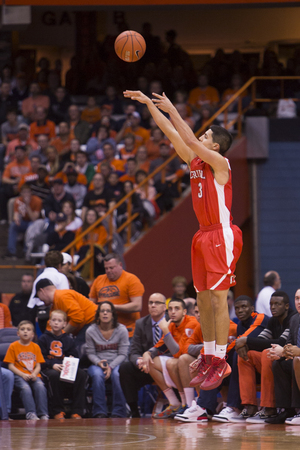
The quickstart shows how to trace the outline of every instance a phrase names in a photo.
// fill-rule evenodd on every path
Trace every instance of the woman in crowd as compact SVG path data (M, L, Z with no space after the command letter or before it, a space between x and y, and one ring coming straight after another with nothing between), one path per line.
M75 203L74 203L70 201L65 201L62 205L62 212L66 215L67 219L67 221L66 230L73 231L75 231L82 226L82 222L81 218L76 215L75 210Z
M129 344L128 332L125 326L118 323L117 314L114 306L110 301L106 301L99 304L95 317L95 323L90 326L86 332L86 349L87 355L92 364L88 369L88 373L92 381L92 389L93 401L92 414L94 418L104 418L108 417L108 413L106 401L106 391L105 387L106 381L111 380L112 390L112 405L111 418L126 417L126 401L121 388L119 378L119 366L126 358L128 352Z

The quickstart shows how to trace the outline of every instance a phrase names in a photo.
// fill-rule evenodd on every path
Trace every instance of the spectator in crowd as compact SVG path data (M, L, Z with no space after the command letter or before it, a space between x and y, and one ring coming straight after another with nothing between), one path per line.
M38 136L42 135L46 135L49 139L54 139L56 135L55 127L55 123L47 119L47 110L44 108L40 106L39 105L36 109L35 114L35 121L30 124L30 138L33 140L37 141Z
M46 243L49 245L49 250L56 250L61 251L71 243L75 238L75 231L66 230L68 218L63 212L59 212L56 217L54 231L50 232L48 235Z
M62 166L61 166L57 149L53 146L51 145L49 146L48 146L46 151L47 161L46 166L48 170L50 179L54 180L53 179L53 177L60 171Z
M30 121L34 121L35 119L36 107L40 106L48 110L50 106L50 101L49 97L45 95L41 95L40 85L36 82L31 82L29 89L29 96L23 100L22 105L22 116Z
M148 157L148 151L146 145L143 145L138 147L135 158L136 158L137 165L137 169L145 171L148 175L149 172L150 166L150 161Z
M9 370L13 371L14 377L14 386L19 393L25 410L27 420L48 420L47 392L40 375L41 367L41 363L45 363L39 346L32 341L34 337L34 327L32 323L26 320L22 320L18 326L18 332L19 340L11 343L5 356L4 360L8 365Z
M102 148L104 155L104 160L97 165L97 172L100 172L102 164L105 162L109 163L112 169L112 170L117 171L119 175L122 175L125 171L125 161L118 159L115 158L115 152L116 154L115 146L110 143L105 143Z
M61 212L62 204L66 201L70 201L74 203L75 202L73 196L65 191L64 186L62 179L58 178L53 180L51 192L49 196L44 200L43 205L43 210L44 208L46 218L51 222L54 222L56 219L56 215Z
M9 328L13 327L12 326L12 320L10 311L7 305L2 303L0 303L0 329Z
M129 133L124 136L123 144L120 144L118 147L119 154L121 159L126 161L130 158L134 158L136 154L137 150L136 143L136 138L134 134L133 133Z
M148 174L142 170L137 170L135 174L135 183L136 181L135 188L136 188L135 192L139 195L142 202L146 221L150 227L153 223L153 220L159 216L160 211L155 199L157 194L156 190L151 179L149 180L141 186L137 188L138 185L147 178Z
M243 84L242 78L241 78L240 74L234 74L231 79L231 86L226 89L225 90L222 95L222 104L224 104L228 101L229 101L232 96L240 90ZM230 106L227 111L229 112L233 111L236 112L238 107L238 100L239 98L243 98L248 94L245 90Z
M76 208L80 209L83 203L83 201L87 192L87 189L85 185L79 182L78 178L79 178L78 174L75 168L76 167L70 166L66 169L65 173L67 177L67 182L64 187L66 193L67 193L71 194L75 202Z
M208 78L206 74L199 74L198 79L198 86L191 90L189 96L188 102L194 112L199 112L201 108L204 104L210 104L215 110L220 100L219 94L216 88L213 87L208 84Z
M21 189L20 196L16 198L14 205L14 210L13 221L10 225L9 230L7 250L6 257L11 257L14 259L16 258L17 246L17 239L20 233L24 233L32 222L38 219L40 215L42 207L42 200L38 197L32 194L31 190L30 185L25 183Z
M187 390L184 391L179 376L176 377L178 358L183 353L188 336L192 335L198 323L197 319L193 316L186 316L186 306L182 299L174 299L169 302L169 310L170 324L164 317L158 324L163 333L163 337L151 348L143 354L143 370L150 375L162 390L169 402L169 406L165 410L160 413L155 413L152 418L161 419L165 419L182 413L186 408L186 396ZM173 388L178 388L181 402L177 398Z
M97 209L100 205L105 211L109 208L110 197L109 193L105 187L105 181L103 175L100 173L96 173L93 178L93 189L88 191L83 200L81 217L84 222L88 208L92 208Z
M23 72L19 72L16 76L16 85L12 90L13 99L17 105L17 109L19 115L22 111L22 103L29 95L29 90L26 79L26 74Z
M37 168L37 178L30 181L29 182L33 195L35 195L44 200L47 198L51 191L50 190L50 186L47 180L48 178L48 171L46 166L44 165L39 164ZM38 157L32 157L31 160L31 164L33 164L33 160Z
M62 161L65 162L71 162L75 163L76 159L76 154L77 156L78 151L80 151L80 143L78 139L72 139L70 142L70 148L68 152L63 154L61 158Z
M48 162L47 153L47 149L49 146L49 139L46 135L40 134L37 138L37 142L38 146L37 150L33 150L31 153L31 156L39 156L41 164L45 164Z
M7 113L9 109L18 107L12 95L11 94L11 86L9 82L3 82L0 89L0 124L4 123L6 119Z
M76 153L76 157L75 161L76 161L75 167L78 173L85 175L88 185L91 182L95 174L95 172L94 165L90 163L86 151L80 150Z
M119 115L123 114L123 100L119 98L115 86L111 85L107 85L105 92L105 96L102 98L101 105L101 111L103 115L103 106L106 105L111 107L111 114L115 115Z
M53 310L50 316L49 324L51 331L46 330L44 334L39 338L38 343L41 349L45 362L42 366L43 374L48 379L50 384L51 394L49 401L49 407L54 419L58 420L65 419L66 411L65 412L64 397L71 395L72 400L71 409L71 419L80 419L83 417L85 408L85 388L86 374L84 370L78 367L74 383L68 383L59 379L63 368L63 361L64 357L78 357L78 353L72 337L64 333L64 329L67 325L67 315L64 311L58 310Z
M156 125L151 131L151 135L149 139L147 140L145 145L147 149L148 157L149 161L155 160L155 159L160 157L160 143L164 141L164 135L162 131Z
M268 349L274 344L285 345L289 334L289 324L293 315L298 313L289 307L289 299L287 294L283 291L277 290L272 295L270 301L270 305L272 316L269 320L266 328L256 337L245 336L238 338L235 345L236 351L239 351L238 365L239 371L239 382L241 401L244 408L238 417L230 419L235 422L247 421L251 423L263 423L266 419L270 419L276 416L274 385L274 380L272 370L272 361L268 356ZM256 386L256 371L261 373L261 403L262 409L257 412Z
M89 294L90 290L89 286L84 279L79 276L75 275L73 271L72 270L72 264L73 260L71 255L63 252L62 254L63 258L63 262L61 268L61 273L66 274L64 275L69 276L71 273L75 279L75 286L74 290L75 290L86 297L89 298Z
M120 196L123 189L123 184L119 179L118 173L112 171L109 175L107 180L106 187L110 200L110 201L115 202Z
M81 114L81 118L82 120L87 122L92 125L101 119L101 110L99 106L97 106L96 100L94 96L89 96L87 100L87 102L86 107L82 110Z
M119 322L125 325L129 333L130 338L133 336L136 320L140 318L139 312L141 311L142 303L142 297L144 293L144 287L140 280L135 275L128 272L123 269L121 258L117 253L109 253L104 259L105 274L97 277L91 286L90 295L90 299L96 303L109 299L114 305L117 312Z
M60 157L61 158L70 151L70 147L72 138L70 132L70 128L68 123L66 122L61 122L58 127L58 136L55 138L51 140L51 145L55 147Z
M68 109L71 103L70 97L66 92L65 88L61 86L56 88L55 93L50 95L50 100L49 119L53 121L57 126L61 122L67 121L68 117Z
M188 297L188 295L186 291L187 287L187 281L185 277L181 276L176 276L172 279L172 283L173 293L171 297L167 299L166 303L167 307L169 302L172 299L176 299L176 298L184 300L184 299Z
M22 146L26 147L27 146L32 149L30 150L35 150L39 149L37 144L34 140L30 138L29 133L29 128L27 124L23 123L22 123L18 125L18 133L17 137L9 142L7 146L5 158L5 162L9 162L13 160L15 156L15 151L16 147Z
M109 129L104 125L100 125L100 126L97 132L97 137L91 137L87 142L86 150L92 163L96 164L104 159L103 147L106 143L110 143L114 148L116 144L114 139L110 137L109 133Z
M27 320L35 324L36 313L36 309L29 308L27 305L31 294L33 283L33 275L26 273L22 275L21 282L21 292L17 293L11 300L9 305L9 309L11 314L12 322L13 326L17 327L22 320Z
M125 165L126 171L126 173L120 177L120 181L123 183L127 182L125 181L130 181L132 184L135 183L135 176L137 169L137 163L135 158L134 156L129 158L128 158Z
M141 231L144 218L144 209L142 201L139 195L135 191L131 196L124 201L117 209L117 215L116 219L118 228L123 224L129 219L131 215L138 214L131 222L129 225L122 230L121 235L125 243L127 239L128 228L130 225L130 236L132 236L132 240L135 240L139 236ZM119 201L133 190L133 183L129 180L124 182L123 186L123 190L120 198L116 201Z
M126 402L121 388L119 376L119 366L127 357L129 347L128 332L125 326L119 323L117 313L114 304L109 301L103 301L98 306L95 317L95 323L88 328L86 332L86 352L89 359L92 363L88 369L88 373L92 381L92 387L93 401L92 414L94 418L104 418L108 417L108 413L105 398L105 382L110 379L112 386L112 405L111 418L115 418L126 417Z
M63 212L66 216L67 220L66 230L75 231L82 226L82 222L81 218L77 216L75 209L75 205L74 202L68 201L67 201L62 204L62 214Z
M129 133L131 133L135 135L137 145L142 145L146 143L150 136L148 130L140 126L141 118L140 114L136 111L133 111L129 117L124 123L122 127L115 138L117 143L123 141L125 136Z
M186 103L178 103L174 105L182 118L189 126L193 131L195 128L195 119L191 116L189 114L189 109Z
M88 123L88 122L81 120L80 116L80 112L78 106L73 104L68 108L69 122L71 138L75 138L79 140L81 145L82 144L86 144L87 141L89 137L90 131L90 127Z
M38 176L37 172L40 165L40 160L39 156L33 156L31 154L29 158L31 166L31 170L27 173L21 176L21 178L18 185L19 192L21 188L24 183L30 184L31 187L31 182L37 180Z
M258 294L256 301L256 306L255 308L257 312L263 313L270 317L271 317L270 302L270 297L276 290L281 288L281 282L280 275L275 271L268 271L264 276L263 282L264 286Z
M7 110L6 119L7 119L1 126L1 132L2 144L6 146L12 141L18 138L19 126L22 123L23 119L17 115L17 113L16 109L11 108Z
M159 326L159 322L165 317L166 308L164 295L158 293L154 293L149 297L148 304L148 315L136 321L136 325L130 348L129 361L123 362L119 368L121 386L127 402L130 408L132 418L140 418L140 413L138 407L138 393L139 389L148 384L153 384L153 379L148 372L143 371L143 354L157 343L160 339L162 335L162 331Z

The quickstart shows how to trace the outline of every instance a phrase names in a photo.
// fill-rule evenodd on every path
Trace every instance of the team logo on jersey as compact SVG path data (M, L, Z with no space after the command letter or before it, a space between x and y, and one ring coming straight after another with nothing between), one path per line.
M31 372L33 371L36 359L36 355L30 352L21 352L18 356L17 358L19 362L25 366L29 372Z
M185 333L187 337L191 337L194 331L194 329L187 328L186 330L185 328Z
M120 292L118 287L114 285L110 286L107 286L102 288L98 293L98 299L103 298L101 299L107 298L105 299L110 298L118 297L120 296Z

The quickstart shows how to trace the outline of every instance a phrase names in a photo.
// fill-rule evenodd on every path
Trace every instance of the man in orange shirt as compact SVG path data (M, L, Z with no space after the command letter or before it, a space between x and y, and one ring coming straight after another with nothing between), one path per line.
M97 306L96 304L77 292L71 289L58 290L53 284L51 280L45 278L38 281L36 288L35 297L38 297L47 306L51 306L51 311L58 309L64 311L67 315L67 324L63 331L69 334L71 333L76 335L75 342L76 347L80 347L85 341L85 332L89 325L94 322ZM51 329L47 324L47 328L50 332Z
M70 133L70 128L67 122L61 122L59 125L58 137L55 138L51 140L50 144L54 146L58 152L60 157L62 157L62 156L70 151L71 140L72 140Z
M109 143L105 143L102 148L105 158L104 160L98 163L97 167L96 172L101 172L101 165L105 162L109 163L113 171L115 171L120 175L124 174L125 170L125 161L120 159L115 159L115 150L111 144Z
M37 142L38 137L41 135L45 135L50 139L51 139L55 138L56 134L55 129L55 123L49 120L47 120L47 110L41 106L37 106L35 116L36 121L31 123L30 128L30 137L31 139L36 141Z
M5 162L8 163L14 160L15 158L15 151L16 147L21 146L27 146L31 147L31 150L34 151L38 149L38 145L34 140L29 137L29 128L27 124L25 123L21 123L18 127L18 137L9 142L7 146L5 157Z
M104 259L105 275L101 275L96 278L91 287L90 294L90 299L96 303L99 303L105 300L109 300L113 303L118 314L118 319L120 323L126 326L129 333L130 338L133 336L136 320L140 318L140 312L142 308L142 297L144 293L144 287L138 277L124 270L122 264L120 256L115 253L109 253Z
M50 100L48 96L40 94L40 88L38 83L33 81L30 85L30 96L22 101L22 113L23 117L30 119L32 121L34 120L34 116L36 112L37 107L40 106L47 109L48 110L50 106Z
M135 110L129 117L129 119L125 121L121 129L118 133L115 139L117 143L123 140L125 135L131 133L135 135L136 141L136 145L144 145L150 137L150 131L145 128L140 126L141 118L140 114Z
M192 89L189 96L188 103L191 107L194 112L199 112L201 108L204 104L209 104L216 108L220 100L219 95L217 89L213 87L208 85L208 77L204 74L200 74L198 77L198 85L196 88Z
M9 309L8 306L2 303L0 303L0 329L9 328L13 327L12 326L11 314Z

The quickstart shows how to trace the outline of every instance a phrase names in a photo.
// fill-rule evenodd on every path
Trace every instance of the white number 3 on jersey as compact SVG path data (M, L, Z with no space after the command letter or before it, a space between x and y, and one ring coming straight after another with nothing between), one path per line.
M199 190L198 194L198 198L202 198L203 194L202 189L202 183L200 183L202 182L198 183Z

